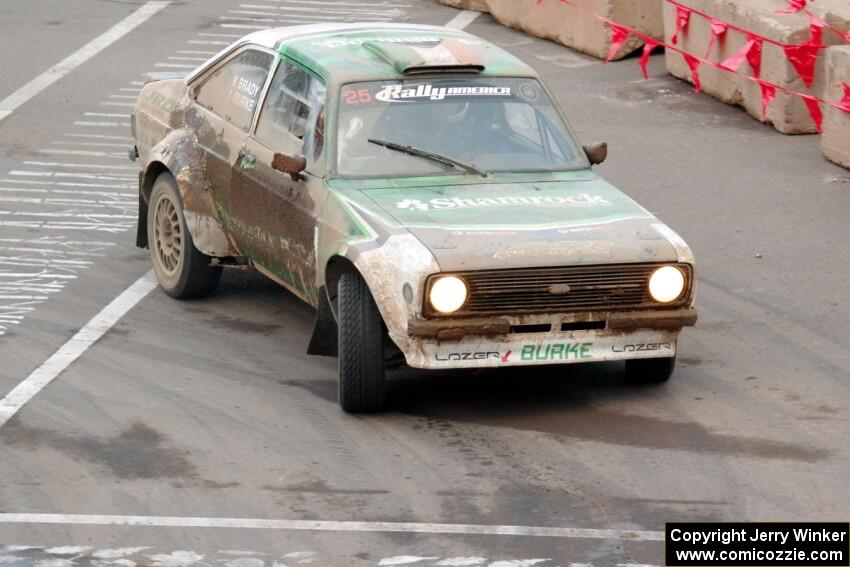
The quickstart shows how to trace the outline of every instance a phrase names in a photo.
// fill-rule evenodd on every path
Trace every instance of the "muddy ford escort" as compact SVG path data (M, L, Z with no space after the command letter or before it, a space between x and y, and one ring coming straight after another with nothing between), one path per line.
M680 329L696 323L694 257L683 239L641 207L590 169L605 158L605 144L582 147L549 92L531 68L504 51L472 35L440 27L376 24L331 25L271 29L246 36L187 76L154 76L142 89L131 120L136 145L130 157L141 162L138 246L149 247L155 273L165 293L178 298L202 297L214 290L225 267L257 269L317 309L316 326L307 352L339 357L339 402L347 412L374 411L383 407L386 359L400 353L409 366L425 369L472 368L625 360L627 377L640 382L663 382L672 375Z

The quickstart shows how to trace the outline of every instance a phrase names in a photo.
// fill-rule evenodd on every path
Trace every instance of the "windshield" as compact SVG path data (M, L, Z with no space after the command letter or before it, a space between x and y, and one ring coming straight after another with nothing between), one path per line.
M483 172L524 172L569 170L587 166L586 161L548 96L537 81L531 79L461 78L370 82L345 85L341 92L337 148L337 175L352 177L402 177L439 174L472 174L471 170L421 154L429 152L455 160ZM398 151L400 144L419 151Z

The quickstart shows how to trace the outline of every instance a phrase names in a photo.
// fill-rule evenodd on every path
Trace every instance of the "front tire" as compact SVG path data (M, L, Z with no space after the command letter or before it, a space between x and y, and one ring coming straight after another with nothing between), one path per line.
M149 238L149 247L153 268L160 286L170 296L180 299L200 298L209 295L219 284L222 268L210 266L211 258L196 249L185 222L181 197L174 178L168 172L159 175L154 183L148 205L147 225Z
M636 384L658 384L667 382L670 378L675 368L676 356L664 358L636 359L626 361L626 379L630 382Z
M383 408L385 397L384 330L383 321L367 284L357 272L342 275L338 287L338 314L339 376L338 401L343 410L349 413L377 412Z

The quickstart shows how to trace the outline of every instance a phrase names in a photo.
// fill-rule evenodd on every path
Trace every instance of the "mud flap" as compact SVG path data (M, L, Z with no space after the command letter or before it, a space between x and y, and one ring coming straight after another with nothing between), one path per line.
M136 246L140 248L148 248L147 217L148 205L144 198L142 190L143 173L139 172L139 196L138 219L136 241Z
M310 355L333 356L338 356L338 330L336 321L332 312L326 289L323 286L319 291L319 304L317 310L315 326L307 352Z

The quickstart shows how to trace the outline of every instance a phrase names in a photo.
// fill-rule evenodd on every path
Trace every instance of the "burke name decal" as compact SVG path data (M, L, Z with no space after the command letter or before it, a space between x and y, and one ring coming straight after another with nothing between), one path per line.
M591 351L593 345L592 341L583 343L560 343L541 345L524 345L521 351L521 361L541 361L564 360L574 359L579 360L592 358Z

